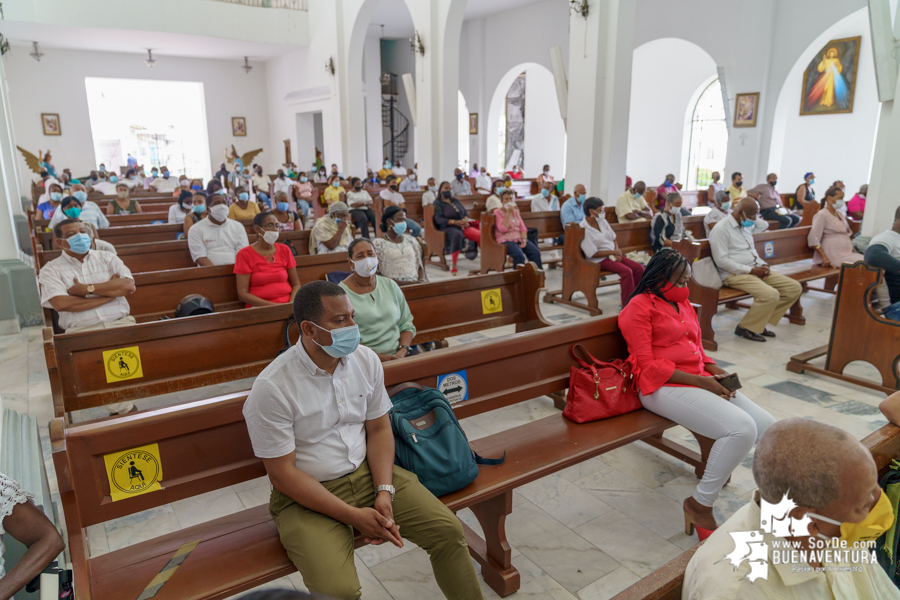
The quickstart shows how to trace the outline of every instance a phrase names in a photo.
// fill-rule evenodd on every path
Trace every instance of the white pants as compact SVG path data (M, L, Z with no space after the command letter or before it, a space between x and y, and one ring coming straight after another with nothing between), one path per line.
M694 387L664 386L649 395L639 394L643 407L673 421L696 433L716 440L711 449L704 474L693 496L702 505L712 507L721 490L733 471L747 455L762 434L775 420L767 411L757 405L739 391L733 399L727 400L708 391Z

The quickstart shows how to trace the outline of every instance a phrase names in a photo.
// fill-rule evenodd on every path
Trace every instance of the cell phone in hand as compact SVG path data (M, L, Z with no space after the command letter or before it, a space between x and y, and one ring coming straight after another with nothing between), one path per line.
M718 379L719 384L726 388L728 390L732 392L739 390L742 386L739 377L737 373L733 373L723 378Z

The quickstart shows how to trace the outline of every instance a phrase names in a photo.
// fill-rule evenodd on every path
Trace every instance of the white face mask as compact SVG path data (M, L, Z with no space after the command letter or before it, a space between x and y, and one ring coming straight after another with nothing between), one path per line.
M375 274L378 264L378 257L366 257L364 259L353 261L355 272L363 277L369 277Z
M602 221L606 219L606 214L605 210L602 209L601 208L595 216L595 220Z
M279 235L279 231L265 231L262 235L262 237L266 243L270 244L274 244L278 239Z
M209 213L211 217L218 221L224 221L228 218L229 208L224 204L217 204L209 209Z

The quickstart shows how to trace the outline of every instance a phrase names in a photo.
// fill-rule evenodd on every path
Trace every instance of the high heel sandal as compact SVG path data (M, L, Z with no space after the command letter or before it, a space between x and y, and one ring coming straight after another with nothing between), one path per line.
M454 268L451 268L450 273L452 276L456 276L458 274L458 270L456 267L452 267Z
M699 541L703 541L708 538L715 529L710 530L700 527L694 523L692 518L686 510L684 510L685 530L685 534L690 536L694 534L695 528L697 533Z

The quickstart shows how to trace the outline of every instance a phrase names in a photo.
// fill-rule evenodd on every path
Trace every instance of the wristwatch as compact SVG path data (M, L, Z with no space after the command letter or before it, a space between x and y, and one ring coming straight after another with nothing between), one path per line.
M89 284L86 288L88 294L93 294L95 290L95 286L93 284Z
M408 351L410 350L410 346L406 345L399 345L398 350L398 351L401 349L405 349Z
M376 487L376 496L380 492L385 491L389 492L391 497L391 501L393 502L395 494L395 489L393 485L381 485Z

